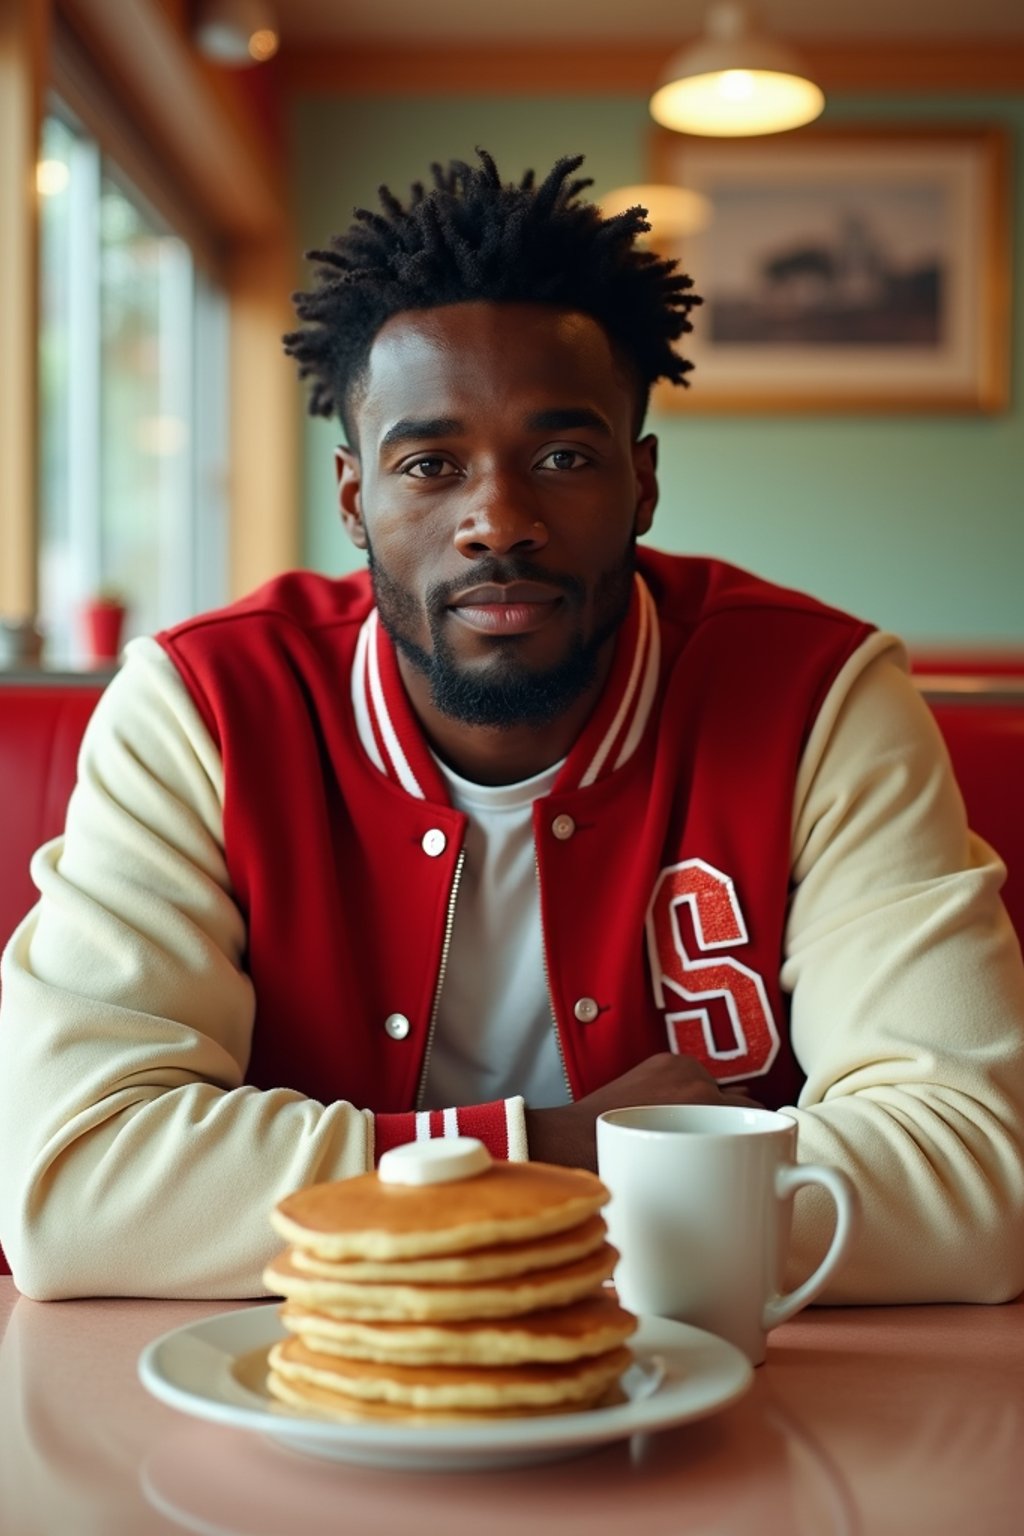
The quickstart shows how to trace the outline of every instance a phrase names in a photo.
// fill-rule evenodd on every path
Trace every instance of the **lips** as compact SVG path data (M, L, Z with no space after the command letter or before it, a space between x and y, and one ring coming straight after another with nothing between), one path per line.
M531 632L548 621L562 600L562 593L556 588L539 582L514 582L506 585L482 584L460 593L449 605L450 609L461 622L480 632L496 635L511 635Z
M545 583L519 581L506 584L482 584L460 593L450 605L456 608L540 603L556 601L562 594L557 589Z

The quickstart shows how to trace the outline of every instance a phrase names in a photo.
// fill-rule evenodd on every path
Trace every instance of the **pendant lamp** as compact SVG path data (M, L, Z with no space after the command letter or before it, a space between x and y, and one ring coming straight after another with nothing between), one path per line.
M199 0L196 9L193 32L198 49L213 62L233 68L247 67L268 61L278 50L279 36L275 12L269 0Z
M799 127L820 116L826 100L820 88L806 77L794 53L754 29L746 7L731 0L716 0L707 13L704 38L671 59L650 102L650 113L659 124L678 132L715 137L740 137L774 133Z
M616 188L600 197L599 202L603 214L609 218L638 205L646 209L651 231L639 242L656 249L705 228L711 220L712 208L710 200L702 194L685 187L668 184L631 184Z

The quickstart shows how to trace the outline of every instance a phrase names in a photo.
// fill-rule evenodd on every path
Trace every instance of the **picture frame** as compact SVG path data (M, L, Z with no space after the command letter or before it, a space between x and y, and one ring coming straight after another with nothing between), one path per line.
M659 387L654 398L658 408L689 412L999 412L1009 403L1011 305L1008 152L1005 132L995 126L956 127L829 127L753 139L708 140L655 129L652 159L655 182L689 189L706 199L707 226L683 236L653 227L649 242L659 253L678 257L705 302L693 312L694 333L681 338L679 349L696 364L688 388Z

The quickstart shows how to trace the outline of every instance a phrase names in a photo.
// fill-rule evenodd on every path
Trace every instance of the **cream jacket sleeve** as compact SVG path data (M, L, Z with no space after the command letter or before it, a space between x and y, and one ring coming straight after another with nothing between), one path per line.
M319 1104L289 1090L260 1091L244 1084L254 1017L254 992L242 966L245 927L229 888L222 841L222 772L219 756L174 667L155 641L130 644L124 666L100 701L85 735L65 836L41 848L32 865L41 900L15 934L4 957L0 1027L0 1238L19 1288L36 1298L118 1294L223 1297L260 1294L262 1266L281 1246L265 1217L274 1201L302 1184L364 1171L372 1155L372 1117L347 1103Z
M792 996L791 1029L794 1048L807 1079L795 1112L800 1160L835 1164L851 1175L861 1197L863 1224L850 1258L822 1300L837 1302L1003 1301L1024 1289L1024 973L1019 946L999 897L1006 870L990 848L970 834L939 730L905 670L903 651L891 638L875 635L852 658L831 691L803 756L794 804L793 883L781 984ZM828 1201L809 1191L796 1196L794 1273L806 1271L823 1248L832 1224Z

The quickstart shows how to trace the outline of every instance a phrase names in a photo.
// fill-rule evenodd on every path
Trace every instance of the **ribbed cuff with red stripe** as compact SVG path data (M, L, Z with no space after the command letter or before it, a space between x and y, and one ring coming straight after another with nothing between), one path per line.
M442 1110L373 1115L374 1146L372 1162L375 1167L385 1151L404 1143L441 1137L468 1136L480 1139L495 1159L521 1161L528 1159L525 1126L524 1101L520 1096L481 1105L455 1107Z

